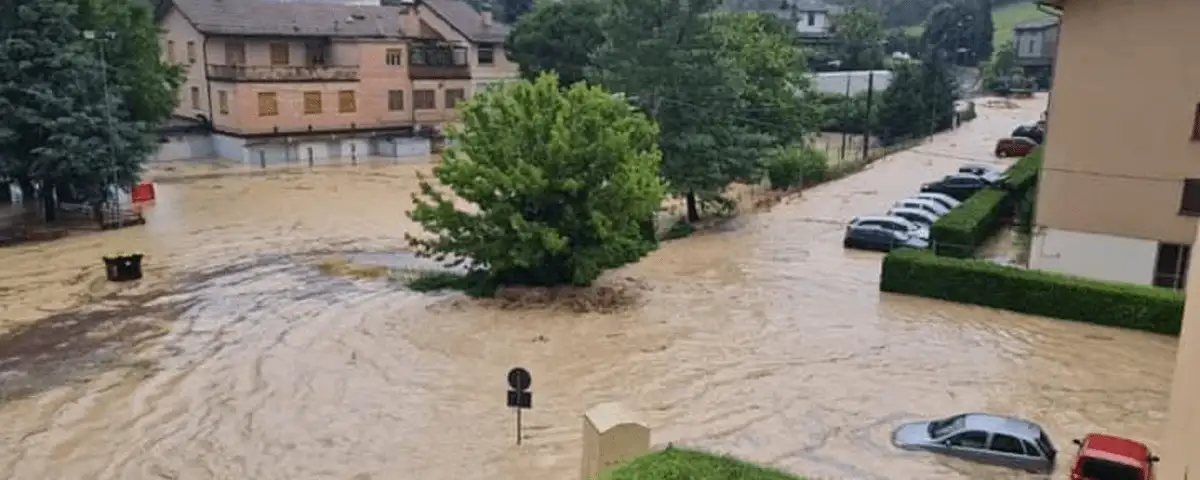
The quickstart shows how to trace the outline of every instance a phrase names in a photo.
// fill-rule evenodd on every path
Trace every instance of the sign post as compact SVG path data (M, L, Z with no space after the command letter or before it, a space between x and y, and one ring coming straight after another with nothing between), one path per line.
M532 402L532 394L529 390L531 385L531 376L528 370L521 367L515 367L508 372L507 377L507 381L509 388L507 395L507 406L516 410L516 441L517 445L521 445L522 441L522 410L531 408Z

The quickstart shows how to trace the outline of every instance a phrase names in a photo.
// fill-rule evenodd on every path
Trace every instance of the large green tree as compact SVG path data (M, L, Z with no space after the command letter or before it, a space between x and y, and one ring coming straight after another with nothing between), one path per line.
M745 73L747 81L742 97L745 108L744 126L772 136L776 144L786 144L799 141L819 125L819 111L808 100L812 92L811 83L807 75L805 52L794 42L792 27L778 21L776 16L758 13L726 13L715 16L715 31L725 45L724 51L732 63Z
M992 35L990 15L990 3L988 3L989 10L981 11L981 2L961 0L940 4L931 11L922 37L923 43L947 60L955 64L973 66L987 59L992 53Z
M682 2L671 0L613 0L601 23L606 40L593 57L596 67L588 77L625 95L658 122L661 131L659 144L663 155L662 173L672 191L686 196L688 220L699 220L698 198L715 196L732 181L754 178L761 173L762 152L772 144L772 139L747 124L744 96L749 78L724 49L725 43L714 27L717 0Z
M481 93L461 107L463 127L450 131L451 146L433 173L440 184L454 193L448 196L423 179L409 216L432 235L408 240L420 254L468 262L473 276L488 284L562 285L588 285L606 270L638 260L657 246L643 228L661 206L665 189L658 176L661 157L657 149L657 130L648 118L606 90L580 83L562 91L555 76L546 74L534 81L515 82ZM454 198L470 202L476 208L464 209L455 205Z
M585 79L585 72L590 64L590 56L605 39L598 21L605 11L605 4L598 0L565 0L560 2L549 2L541 5L532 13L521 18L506 40L506 47L519 66L522 76L527 79L537 78L542 72L553 71L557 73L563 85L569 85Z
M878 121L884 141L890 143L929 135L951 126L954 113L954 103L957 98L956 84L946 65L936 56L931 55L919 62L904 62L895 67L892 82L882 95Z
M886 33L879 15L864 8L851 8L845 12L834 16L832 20L833 45L840 70L868 70L879 69L884 66Z
M158 147L155 129L170 113L179 76L167 67L158 68L159 50L153 20L146 7L119 0L106 4L67 0L31 0L6 4L0 14L0 116L6 119L0 126L0 175L17 180L28 197L39 184L47 220L55 220L54 191L98 205L108 198L107 184L128 185L137 179L143 160Z
M510 24L515 24L524 16L534 10L534 0L494 0L493 8L497 20L503 23Z

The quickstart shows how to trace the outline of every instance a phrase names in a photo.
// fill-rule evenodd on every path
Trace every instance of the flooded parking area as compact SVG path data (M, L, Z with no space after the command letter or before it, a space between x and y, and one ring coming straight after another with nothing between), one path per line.
M1042 110L1044 102L1031 101L1010 109L979 107L979 119L840 181L816 187L764 213L737 218L727 229L666 244L641 262L610 273L605 282L636 281L642 299L634 308L607 314L550 309L490 309L452 295L418 295L385 281L324 275L314 264L328 254L369 262L390 263L414 227L404 216L423 165L377 165L162 181L145 226L0 250L0 328L13 333L0 339L0 442L0 477L19 479L487 479L560 480L578 476L580 413L595 403L618 399L646 415L656 444L671 442L718 450L823 479L963 479L1032 477L896 449L887 440L897 423L967 411L983 411L1027 417L1044 425L1064 452L1073 437L1100 430L1157 444L1175 352L1175 339L877 292L880 255L841 249L843 222L851 216L883 212L893 202L965 162L988 161L995 140ZM527 413L525 445L513 446L513 415L504 407L504 374L518 364L533 372L534 409ZM100 256L133 251L146 253L146 279L128 286L104 282Z

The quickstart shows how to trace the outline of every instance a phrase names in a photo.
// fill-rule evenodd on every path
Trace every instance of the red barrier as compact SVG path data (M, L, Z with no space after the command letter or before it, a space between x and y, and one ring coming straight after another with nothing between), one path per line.
M140 183L133 188L131 192L131 199L133 203L145 203L154 201L156 196L154 185L153 183Z

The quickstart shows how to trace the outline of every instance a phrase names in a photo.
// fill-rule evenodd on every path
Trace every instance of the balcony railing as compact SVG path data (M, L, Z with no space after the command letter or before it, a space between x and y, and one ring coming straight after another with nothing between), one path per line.
M219 80L237 82L297 82L320 81L324 82L345 81L359 81L359 66L327 66L323 65L303 66L257 66L235 65L215 65L209 64L207 68L208 77L212 80Z
M411 79L471 79L470 68L468 57L469 51L466 47L449 45L415 45L409 51L409 71Z

